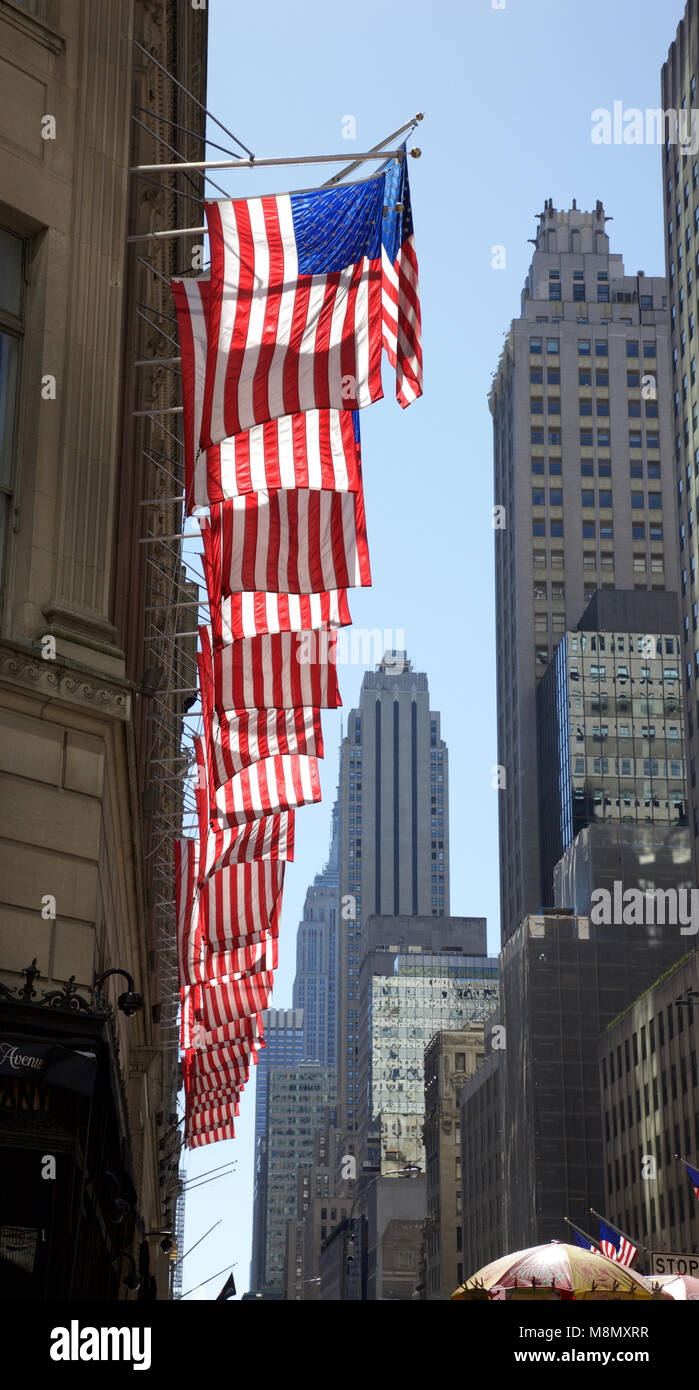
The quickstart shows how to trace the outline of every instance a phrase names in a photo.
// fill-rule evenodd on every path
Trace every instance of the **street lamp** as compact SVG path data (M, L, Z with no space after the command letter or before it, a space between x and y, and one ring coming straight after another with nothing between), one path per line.
M363 1201L369 1191L380 1178L391 1176L409 1177L423 1172L420 1164L407 1164L399 1168L385 1172L380 1172L373 1177L361 1193L356 1196L352 1204L347 1222L348 1232L348 1237L346 1245L345 1284L342 1296L346 1295L350 1274L349 1266L354 1258L354 1239L352 1227L355 1209L359 1201Z
M104 999L102 988L104 981L111 976L117 975L121 976L127 981L128 989L119 996L117 1003L120 1010L124 1012L127 1017L131 1017L144 1007L143 997L135 991L133 976L127 971L119 968L111 968L95 976L94 985L99 1005L104 1005Z

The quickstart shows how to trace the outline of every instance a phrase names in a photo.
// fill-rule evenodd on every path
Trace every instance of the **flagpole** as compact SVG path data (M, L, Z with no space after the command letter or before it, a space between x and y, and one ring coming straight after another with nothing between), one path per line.
M699 1171L699 1163L691 1163L682 1156L676 1153L674 1157L684 1165L686 1174L699 1199L699 1190L694 1183L688 1170L690 1168L695 1171Z
M568 1218L564 1216L563 1220L572 1227L573 1230L578 1232L593 1248L595 1252L599 1252L599 1242L595 1242L591 1236L576 1225Z
M675 1152L674 1157L685 1165L699 1170L699 1161L695 1162L691 1162L683 1157L683 1156Z
M590 1208L590 1213L596 1216L598 1220L603 1221L635 1247L645 1253L649 1253L649 1248L641 1243L637 1238L633 1238L605 1216L603 1216L593 1208Z
M351 164L373 160L380 162L387 159L402 158L404 153L402 149L366 151L360 154L350 153L306 156L300 156L212 161L182 161L175 163L161 163L130 166L130 173L172 172L176 171L216 169L227 170L238 168L280 167L294 165L325 164L339 162ZM419 158L421 151L416 148L409 151L412 157Z
M185 1293L180 1295L180 1300L184 1298L209 1282L221 1276L221 1274L226 1273L233 1269L237 1263L237 1261L230 1266L226 1267L213 1276L208 1279L203 1281L199 1284Z
M378 144L372 147L371 154L380 153L385 145L397 139L406 132L411 133L419 122L423 121L423 113L419 112L412 119L386 137ZM332 187L361 165L363 156L357 156L354 163L349 165L347 169L339 171L326 182L322 187Z

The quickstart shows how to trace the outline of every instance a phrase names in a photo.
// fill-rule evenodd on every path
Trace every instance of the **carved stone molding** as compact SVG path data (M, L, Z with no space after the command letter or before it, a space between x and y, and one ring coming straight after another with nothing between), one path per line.
M132 693L136 688L131 682L106 679L66 658L60 658L54 661L43 660L37 648L3 639L0 643L0 682L16 685L31 692L128 722L131 716Z

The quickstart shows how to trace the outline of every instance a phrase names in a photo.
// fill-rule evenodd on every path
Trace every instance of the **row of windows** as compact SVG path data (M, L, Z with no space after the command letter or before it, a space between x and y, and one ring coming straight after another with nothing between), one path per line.
M639 491L632 491L630 495L632 509L642 509L646 505L652 510L662 510L662 496L661 492L649 491L647 495ZM581 504L583 508L592 508L596 505L602 508L612 508L612 490L599 489L597 493L597 504L595 498L595 491L586 489L581 492ZM546 506L546 488L532 488L532 506ZM549 486L548 490L549 506L562 506L562 489Z
M626 340L626 355L628 359L639 358L641 354L641 348L644 357L652 358L656 357L656 344L654 340L644 340L641 345L638 340ZM596 339L594 343L594 357L608 357L608 339ZM593 356L593 344L591 340L585 339L578 339L578 356ZM539 337L529 337L529 354L538 355L543 353L543 339ZM546 338L546 355L557 355L560 351L560 338Z
M611 445L610 430L597 427L597 444L599 448L609 448ZM592 428L584 428L579 431L579 444L584 447L592 447L594 443L594 437ZM539 427L532 427L530 435L530 441L532 445L543 445L545 441L545 431ZM633 449L643 447L643 441L642 430L629 431L629 447ZM562 441L561 430L557 428L549 428L548 433L548 445L561 445ZM648 432L646 436L646 447L653 449L659 448L659 434L655 432Z
M613 524L605 522L598 525L595 521L583 521L582 526L582 535L584 539L613 540ZM564 534L562 520L549 520L547 525L546 520L534 520L532 526L532 533L535 538L542 538L548 535L554 538L562 538ZM648 539L652 542L661 542L663 538L663 531L662 524L656 523L651 524L647 527L640 523L632 523L632 541L644 541L648 531ZM683 593L686 593L686 571L685 576Z
M530 397L530 415L544 415L544 397ZM610 400L605 398L596 400L596 415L602 417L610 417ZM547 397L547 414L560 415L561 411L561 397ZM593 416L593 403L591 399L581 398L578 403L580 416ZM649 399L645 401L645 417L650 418L658 418L659 410L657 401ZM627 413L629 418L639 418L642 414L640 401L629 400Z
M609 388L609 371L605 368L597 368L594 374L594 382L598 387ZM584 387L593 385L593 374L591 368L578 368L578 385ZM640 388L641 382L641 374L639 370L628 370L626 374L627 388ZM549 367L546 372L546 384L551 385L561 385L561 369ZM535 385L544 383L544 367L535 366L530 368L530 383ZM654 344L648 346L655 348Z

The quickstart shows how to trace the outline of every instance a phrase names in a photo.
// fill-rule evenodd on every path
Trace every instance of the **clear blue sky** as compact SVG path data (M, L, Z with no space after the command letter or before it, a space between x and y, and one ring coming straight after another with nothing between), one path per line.
M209 107L258 157L365 150L420 110L426 116L414 139L424 154L409 167L421 288L425 377L424 397L403 413L395 402L392 374L384 367L385 400L361 412L363 463L373 588L349 595L357 627L403 629L410 658L429 678L432 705L440 710L450 758L451 912L487 916L491 952L499 949L496 791L491 790L491 769L496 761L491 427L486 395L508 325L517 314L538 213L549 196L557 207L606 205L613 251L623 253L627 271L664 272L660 150L655 146L597 146L590 141L591 113L597 107L658 107L660 70L684 7L676 0L548 0L507 0L506 9L494 10L490 0L436 0L432 3L328 5L326 0L269 0L242 9L228 0L209 0ZM186 1249L221 1217L222 1223L183 1264L185 1291L234 1260L238 1293L248 1289L251 1223L254 1085L243 1096L235 1141L198 1150L186 1160L189 1176L236 1159L235 1174L192 1194L187 1206ZM325 861L337 771L340 713L324 715L326 742L322 804L297 812L296 858L287 873L274 1004L289 1006L295 966L295 935L307 885ZM239 171L214 177L235 196L309 187L329 177L333 168ZM340 683L345 712L357 701L363 670L341 666ZM491 270L491 247L506 247L507 269ZM343 117L356 118L356 142L342 140ZM215 1298L225 1275L193 1296Z

